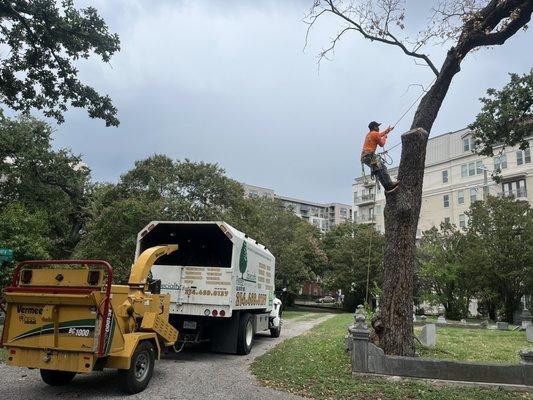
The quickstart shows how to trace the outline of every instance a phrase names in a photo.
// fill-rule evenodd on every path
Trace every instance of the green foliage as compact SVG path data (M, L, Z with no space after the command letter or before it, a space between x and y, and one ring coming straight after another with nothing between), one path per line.
M51 145L51 126L34 118L23 116L16 119L12 119L0 116L0 135L2 142L0 149L0 210L14 202L20 203L30 212L45 211L49 232L49 236L53 243L52 256L60 258L69 255L79 240L81 231L85 220L89 186L90 170L83 164L80 156L74 155L66 149L54 150Z
M341 289L345 296L344 304L347 309L355 309L356 305L366 303L367 279L367 273L369 278L368 287L369 295L368 301L379 296L379 289L382 279L382 260L384 241L383 236L372 227L348 222L334 227L324 236L323 247L327 257L327 270L324 276L324 285L331 290Z
M322 272L326 263L326 257L320 246L320 232L314 227L305 221L297 217L293 212L284 209L280 202L267 199L243 199L240 207L236 207L225 215L225 219L231 224L268 248L276 258L276 286L277 290L286 289L283 303L290 303L304 282L314 279L316 275Z
M0 70L0 93L3 103L17 111L29 112L31 108L41 110L45 115L54 118L59 122L64 122L63 114L67 109L67 104L87 109L90 117L104 119L107 126L117 126L116 110L109 97L98 94L95 89L80 82L78 78L78 70L74 63L81 58L86 60L93 54L99 55L104 62L109 62L112 55L120 49L118 35L108 33L108 27L92 6L79 10L74 7L73 0L66 0L59 2L52 0L16 0L0 2L0 21L1 27L0 42L3 48Z
M498 309L508 322L512 322L513 312L517 310L523 295L533 293L533 287L531 277L533 273L533 211L527 202L519 201L506 197L501 198L489 197L486 202L475 202L468 213L469 223L467 235L469 252L465 261L477 281L471 280L478 288L477 296L492 310L491 315Z
M485 202L474 202L467 214L469 218L468 229L464 232L459 231L452 225L442 224L439 231L435 228L425 232L418 251L418 274L423 298L443 304L448 318L453 319L467 318L468 301L474 297L478 299L481 311L486 312L492 320L499 314L508 322L512 322L514 313L519 307L522 296L533 293L533 212L528 203L507 197L502 198L489 196Z
M14 265L21 261L29 259L45 259L50 257L52 246L52 242L49 236L49 228L46 213L42 211L30 212L23 204L15 202L3 207L0 212L0 248L7 248L13 250L14 261L0 265L0 287L4 286L10 282Z
M469 269L465 262L465 255L468 245L465 235L449 223L441 223L440 230L434 227L423 233L417 255L419 284L422 294L421 298L435 304L442 304L445 308L447 318L456 320L468 317L468 305L475 292L475 287L472 286L472 277Z
M306 334L286 340L255 360L251 367L252 372L263 385L305 397L320 400L335 400L348 399L359 400L376 399L399 400L484 400L489 398L501 400L514 399L533 399L533 395L526 393L516 393L504 390L469 387L457 387L427 383L420 380L404 380L400 381L368 376L351 375L350 370L350 358L343 346L346 327L354 320L351 314L337 315L317 326ZM483 340L472 341L471 355L477 348L484 347ZM462 346L459 336L452 341L457 346ZM504 350L503 346L498 348L499 352ZM462 330L457 329L459 335Z
M226 177L223 170L215 164L197 163L187 160L183 162L174 161L163 155L155 155L146 159L135 162L134 168L122 175L120 181L116 184L94 185L90 204L88 208L90 215L85 234L76 249L76 257L107 259L115 270L116 282L127 282L135 250L137 233L152 220L199 220L218 219L223 217L223 212L228 212L244 201L242 188L232 180Z
M481 155L494 156L494 146L500 145L509 146L519 145L522 150L529 147L527 139L531 134L531 129L533 125L533 69L528 73L521 76L514 74L510 74L510 82L500 90L492 89L487 90L488 96L480 99L483 104L482 111L478 114L474 123L470 125L477 145L476 150Z

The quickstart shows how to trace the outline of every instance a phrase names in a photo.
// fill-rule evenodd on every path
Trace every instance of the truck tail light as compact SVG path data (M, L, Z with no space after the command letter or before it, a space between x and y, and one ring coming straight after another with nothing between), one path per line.
M218 311L214 309L212 312L212 316L216 317L217 315L218 317Z
M223 317L225 316L225 311L223 310L222 309L219 313L220 316Z

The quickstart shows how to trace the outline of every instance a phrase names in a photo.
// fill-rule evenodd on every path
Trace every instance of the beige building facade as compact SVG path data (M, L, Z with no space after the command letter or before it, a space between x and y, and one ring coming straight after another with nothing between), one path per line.
M472 134L468 128L429 138L427 148L421 210L417 234L421 238L422 232L447 221L463 229L469 223L466 213L473 201L482 200L488 194L496 196L509 196L533 202L533 167L530 150L520 150L516 148L495 148L495 158L480 156L472 152L473 144ZM383 188L368 176L357 178L352 186L353 198L353 218L355 222L374 225L379 231L384 232L384 220L383 213L385 202ZM501 170L501 182L497 183L490 177L497 169ZM397 168L389 169L392 178L396 178Z

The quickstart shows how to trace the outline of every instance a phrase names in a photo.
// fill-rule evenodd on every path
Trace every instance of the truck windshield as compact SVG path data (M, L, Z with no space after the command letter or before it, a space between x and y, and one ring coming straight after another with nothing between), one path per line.
M224 233L217 224L171 223L167 223L163 222L158 224L140 240L140 252L150 247L159 245L170 244L178 244L179 248L176 252L158 259L157 265L166 265L195 266L230 268L231 263L233 243Z

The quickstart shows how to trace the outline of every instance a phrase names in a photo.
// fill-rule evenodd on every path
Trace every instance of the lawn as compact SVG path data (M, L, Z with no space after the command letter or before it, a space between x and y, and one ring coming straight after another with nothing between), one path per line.
M422 357L477 361L512 363L517 363L521 360L517 351L528 346L525 337L525 332L490 330L446 328L437 327L437 344L435 348L429 349L418 347L419 352ZM422 328L415 328L415 333L419 333Z
M326 315L328 314L324 312L313 312L302 310L286 310L288 311L283 311L282 315L282 319L287 320L296 319L296 318L300 321L308 321L316 319Z
M347 326L354 318L349 314L341 314L330 319L301 336L287 340L257 359L252 365L252 372L265 385L308 397L322 400L344 399L437 400L483 400L488 398L492 400L521 399L533 400L533 394L466 387L440 386L427 384L416 380L395 382L384 378L378 378L351 376L348 356L344 350L343 341Z

